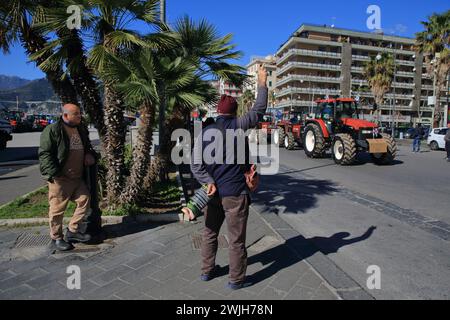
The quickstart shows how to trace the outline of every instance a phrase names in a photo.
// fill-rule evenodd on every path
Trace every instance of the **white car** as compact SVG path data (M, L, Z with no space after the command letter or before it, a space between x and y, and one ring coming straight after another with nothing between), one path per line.
M445 149L445 142L444 138L447 132L448 128L444 127L440 127L442 128L437 128L431 129L431 131L427 139L427 143L430 147L431 150L434 150Z

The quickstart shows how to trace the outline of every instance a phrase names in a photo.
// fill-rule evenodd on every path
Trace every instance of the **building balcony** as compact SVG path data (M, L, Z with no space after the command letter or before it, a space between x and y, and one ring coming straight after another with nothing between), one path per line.
M410 72L398 71L396 72L396 76L405 77L414 78L415 74L414 72ZM361 73L361 75L364 71L364 68L362 67L356 67L352 66L351 68L351 72L357 73Z
M295 100L285 100L287 101L278 102L276 103L275 108L280 108L298 106L305 106L309 107L317 105L313 101Z
M277 60L277 65L281 64L282 63L287 59L292 56L304 56L319 57L323 57L337 59L341 60L341 55L340 53L328 52L312 50L302 49L289 49L286 53Z
M317 70L326 70L339 71L341 70L341 66L337 65L327 64L309 63L305 62L289 62L281 68L278 73L280 75L287 71L291 69L300 68L312 69Z
M287 89L280 90L276 95L277 98L290 95L291 94L298 94L303 93L307 94L328 95L340 95L341 91L341 90L332 89L312 88L285 88Z
M413 66L413 67L415 66L415 62L413 61L409 61L397 59L396 60L397 65ZM370 59L370 57L368 56L356 55L352 55L352 60L357 61L369 61Z
M277 87L290 82L293 81L297 81L312 82L333 83L339 83L343 80L342 79L341 77L321 77L317 76L299 75L288 75L277 81Z

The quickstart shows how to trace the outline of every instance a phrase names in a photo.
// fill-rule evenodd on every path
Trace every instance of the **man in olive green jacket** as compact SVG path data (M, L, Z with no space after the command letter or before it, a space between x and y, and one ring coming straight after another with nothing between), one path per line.
M85 167L93 165L96 160L96 154L92 147L87 129L81 122L81 111L78 105L66 104L63 108L63 116L56 122L50 125L42 132L40 140L39 157L41 174L48 181L49 193L49 213L50 235L58 250L65 251L73 248L71 242L86 242L90 240L90 236L80 232L79 226L89 209L90 197L89 190L84 179L85 175ZM63 217L69 201L74 201L77 206L68 227L65 240L62 235Z

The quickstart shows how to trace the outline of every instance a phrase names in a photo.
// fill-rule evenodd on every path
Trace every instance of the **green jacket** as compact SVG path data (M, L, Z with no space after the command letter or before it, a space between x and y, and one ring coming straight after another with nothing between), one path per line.
M40 137L40 145L38 153L40 165L40 170L41 174L45 180L50 181L55 177L59 176L68 158L70 145L69 137L66 132L63 126L63 121L61 117L59 120L45 128ZM84 147L85 154L90 153L97 159L97 155L93 148L89 139L89 133L87 128L82 124L78 126L78 131Z

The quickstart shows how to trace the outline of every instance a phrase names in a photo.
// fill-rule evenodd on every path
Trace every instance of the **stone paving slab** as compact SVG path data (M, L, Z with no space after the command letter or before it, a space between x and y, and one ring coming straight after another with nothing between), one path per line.
M200 250L196 250L192 244L192 234L202 233L203 225L202 217L197 223L178 222L161 225L153 223L123 232L121 236L108 240L108 245L88 254L82 251L78 252L50 254L29 260L18 257L12 261L0 260L0 299L92 299L96 300L111 299L133 300L138 299L199 300L228 300L339 299L337 292L306 262L293 256L294 252L287 246L285 241L258 213L252 212L249 216L247 245L249 262L247 273L252 285L241 290L231 291L226 286L228 279L228 248L219 249L216 261L221 267L221 275L209 282L200 281ZM1 249L12 250L15 240L25 230L21 229L0 230ZM79 266L81 275L81 289L69 290L66 285L67 280L71 275L66 272L67 267L72 265ZM45 227L30 228L27 232L47 232ZM221 231L227 240L226 224ZM281 224L276 224L277 228L286 226Z

